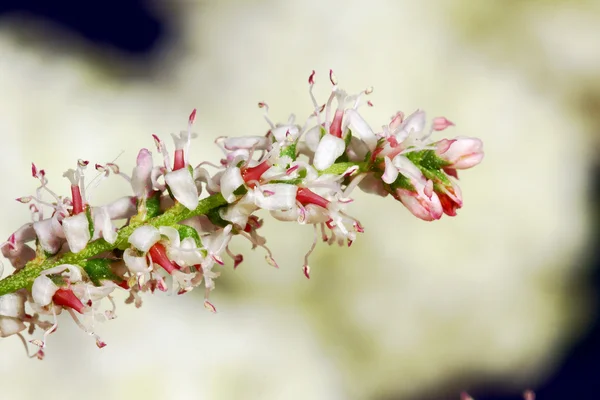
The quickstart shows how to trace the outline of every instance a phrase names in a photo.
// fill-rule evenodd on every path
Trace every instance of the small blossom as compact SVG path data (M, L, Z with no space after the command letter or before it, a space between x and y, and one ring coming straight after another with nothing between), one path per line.
M468 169L478 164L482 161L484 154L482 141L476 138L462 137L457 137L446 149L446 145L441 145L441 150L436 151L437 156L451 164L445 168L460 169Z

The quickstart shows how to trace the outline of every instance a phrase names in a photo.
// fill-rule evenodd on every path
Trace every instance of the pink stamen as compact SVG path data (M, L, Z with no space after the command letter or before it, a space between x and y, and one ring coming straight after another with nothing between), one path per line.
M173 171L175 171L181 169L185 167L184 150L182 149L176 149L175 151L174 162Z
M76 311L82 315L85 307L81 301L75 295L70 289L58 289L55 293L52 299L55 304L64 307L70 308Z
M76 215L84 211L84 206L82 198L80 189L78 185L71 185L71 190L73 207L72 210L72 215Z
M33 162L31 165L31 169L32 177L36 178L38 173L38 171L36 166Z
M333 72L333 71L331 68L329 72L329 77L331 82L333 86L337 85L338 81L337 78Z
M306 278L309 279L310 279L310 266L308 265L304 265L303 268L303 272Z
M236 269L243 261L244 260L243 255L239 254L234 257L234 269Z
M241 174L243 179L246 183L254 181L259 183L260 178L270 167L269 163L266 160L254 167L247 167L242 169Z
M343 115L344 117L344 112L345 111L337 109L335 113L334 118L331 124L330 129L330 133L335 136L339 138L343 137L342 136L342 128L341 130Z
M198 110L194 109L193 110L189 116L188 122L190 126L191 125L194 123L196 116L197 111Z
M312 72L309 77L308 82L310 85L314 85L315 81L314 83L315 70L312 70Z
M299 165L294 165L296 166L291 167L286 170L286 175L290 175L291 174L297 170L299 169Z
M296 199L304 206L309 204L313 204L321 207L326 208L330 202L326 199L318 195L307 188L299 188L296 195Z
M179 269L179 267L169 259L166 253L166 250L162 244L156 243L150 248L149 253L152 261L158 264L170 274Z

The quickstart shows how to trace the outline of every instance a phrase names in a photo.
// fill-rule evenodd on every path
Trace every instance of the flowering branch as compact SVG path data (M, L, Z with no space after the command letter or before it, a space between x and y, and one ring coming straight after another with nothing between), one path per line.
M51 257L44 260L35 259L27 263L25 267L19 272L0 281L0 296L10 293L15 292L20 289L31 287L35 278L39 276L42 271L49 269L61 264L77 264L103 253L127 246L127 241L132 232L143 223L136 223L123 227L118 231L116 241L112 244L101 238L89 243L86 248L78 253L68 252L55 257ZM174 206L163 214L145 221L145 224L156 227L165 226L171 226L189 218L206 214L212 210L226 204L225 199L218 193L200 201L197 207L193 210L189 210L180 204Z
M90 162L81 160L63 175L70 181L70 196L60 196L50 189L44 171L32 165L32 176L40 182L34 195L21 197L16 200L29 206L33 219L14 232L0 248L15 269L13 274L0 281L0 337L18 335L27 344L21 332L33 333L38 327L44 331L43 338L30 340L39 350L32 355L43 359L48 336L57 328L57 315L64 311L71 315L76 324L95 339L99 348L105 345L94 331L95 323L115 318L115 306L111 295L114 290L125 290L130 294L126 302L141 306L141 293L160 291L183 295L204 283L205 307L214 312L216 307L208 300L226 255L232 259L234 270L243 260L243 255L234 253L228 248L232 237L240 237L265 251L267 264L278 266L263 237L258 232L264 222L254 214L264 209L275 219L313 226L313 243L306 253L302 269L306 278L310 278L309 258L319 239L329 244L350 245L364 229L361 223L345 212L355 188L382 196L390 194L418 218L428 221L437 220L444 214L453 216L462 205L462 195L456 183L457 171L477 165L483 158L482 143L478 139L463 137L433 141L431 135L455 125L444 117L434 118L427 128L425 113L418 110L406 118L400 111L379 132L375 133L358 112L364 97L372 92L371 87L353 96L338 88L335 76L330 71L331 94L325 104L320 105L313 95L314 71L309 78L309 92L314 109L303 125L297 125L293 114L286 123L275 124L269 119L267 103L258 103L270 128L265 136L221 137L214 141L224 154L219 164L203 162L193 167L189 159L195 110L190 114L187 131L173 136L175 149L172 160L164 142L154 135L155 145L163 160L157 166L149 149L140 149L132 175L124 174L115 163L95 164L96 176L86 184L85 172ZM92 194L108 176L119 176L130 184L134 194L100 206L92 206ZM113 306L108 309L101 308L107 301Z

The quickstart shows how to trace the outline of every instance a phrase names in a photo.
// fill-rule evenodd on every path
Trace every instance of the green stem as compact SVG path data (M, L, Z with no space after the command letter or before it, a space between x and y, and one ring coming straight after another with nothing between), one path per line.
M227 203L221 194L215 194L200 201L197 207L193 210L189 210L178 203L164 213L147 221L135 223L122 228L118 231L118 235L114 244L110 244L103 239L98 239L88 244L87 247L78 253L67 253L57 256L44 259L35 259L31 261L20 271L0 281L0 296L11 293L23 288L29 288L42 271L61 264L77 264L85 260L111 250L118 248L123 249L128 246L128 239L132 232L138 227L145 224L151 225L156 227L163 226L170 226L192 217L206 214L210 211Z

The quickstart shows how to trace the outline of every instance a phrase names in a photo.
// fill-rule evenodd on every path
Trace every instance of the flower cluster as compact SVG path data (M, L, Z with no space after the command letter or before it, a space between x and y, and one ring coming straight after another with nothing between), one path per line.
M1 246L3 256L11 262L16 272L0 282L0 337L17 335L27 344L22 332L33 333L37 327L44 331L43 338L30 340L38 349L33 356L43 357L48 335L57 328L57 315L64 311L86 332L94 337L99 348L106 344L95 334L95 322L115 318L115 305L111 295L116 289L130 293L126 302L141 306L143 293L159 291L184 294L199 286L204 287L206 309L216 311L208 298L227 256L237 269L244 256L232 252L228 246L234 236L241 237L265 251L267 264L278 266L259 229L264 225L257 213L265 209L274 219L313 226L313 244L306 252L302 269L305 276L310 277L309 257L319 240L350 246L363 231L363 225L346 211L356 188L383 196L390 194L418 218L428 221L439 219L444 213L453 216L462 205L462 194L456 183L457 170L469 168L479 163L483 156L481 141L473 138L433 139L434 134L455 125L444 117L435 118L428 123L424 112L419 110L406 117L399 111L378 133L370 127L358 111L361 106L373 104L365 99L372 91L371 87L351 96L339 88L335 76L330 71L331 94L324 104L318 102L313 94L315 71L308 77L312 110L303 125L296 124L294 114L285 123L273 123L269 117L267 103L259 103L270 127L264 136L221 137L214 141L224 154L218 164L204 162L194 165L189 158L196 110L190 115L187 130L173 136L174 150L172 157L165 142L153 135L160 163L148 149L140 149L131 175L124 174L114 162L94 165L95 177L86 183L86 173L91 167L88 161L82 160L64 174L70 183L70 196L60 196L49 188L45 172L32 164L32 176L40 183L35 194L16 199L30 207L32 220L13 233ZM92 205L92 195L106 178L112 175L125 179L131 186L132 194L104 205Z

